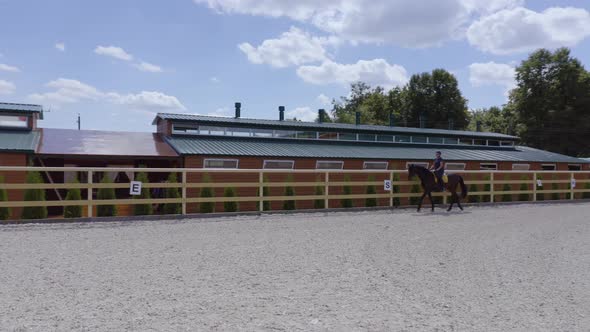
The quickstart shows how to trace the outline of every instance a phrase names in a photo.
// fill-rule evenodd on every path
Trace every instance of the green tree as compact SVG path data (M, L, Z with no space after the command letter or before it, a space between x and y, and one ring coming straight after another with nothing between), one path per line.
M10 208L6 207L0 207L0 220L6 220L11 217L11 212ZM8 197L6 189L0 189L0 202L4 202L8 201ZM4 183L4 177L0 175L0 183Z
M149 215L153 215L153 210L152 205L148 203L149 204L134 204L134 213L136 216ZM142 185L141 194L132 198L136 199L150 199L151 197L150 189ZM149 178L145 172L139 172L135 180L145 184L149 183Z
M470 121L467 129L471 131L476 131L478 121L481 125L481 130L485 132L490 132L501 133L509 135L517 135L515 125L517 121L516 119L515 112L509 107L492 107L488 109L479 109L471 112Z
M529 189L529 184L525 182L529 182L530 181L527 177L526 175L523 175L520 180L524 182L520 185L520 191L528 191ZM526 193L522 193L520 194L519 195L519 201L529 201L530 199L530 195Z
M325 200L323 199L317 199L315 200L314 201L314 209L324 209L325 207ZM323 186L319 185L315 187L315 195L319 196L324 195L324 190Z
M82 213L83 207L78 205L79 206L68 206L64 207L64 218L78 218L82 217ZM69 189L64 200L69 201L77 201L81 200L81 190L78 188L72 188L74 189ZM79 183L77 180L72 183L76 184Z
M237 212L239 209L239 205L237 202L233 201L225 201L224 204L224 212ZM229 187L230 188L225 188L224 195L224 197L229 198L236 197L236 190L235 188Z
M402 113L403 121L410 126L418 126L420 122L420 116L424 116L426 121L425 126L428 128L438 128L447 129L449 125L449 119L454 120L454 129L462 129L466 128L469 122L469 117L467 105L467 101L463 96L458 86L458 81L454 75L443 69L436 69L429 73L413 74L408 83L404 88L405 94L405 104Z
M373 198L367 198L365 203L366 207L375 207L378 205L377 198L371 197ZM366 194L371 195L373 195L377 193L376 191L376 187L373 185L369 185L366 189ZM375 177L371 174L368 178L369 183L370 182L374 182L375 181Z
M213 202L203 202L199 204L200 212L201 213L211 213L215 212L215 203ZM210 198L214 197L214 193L212 188L208 187L204 187L201 189L200 196L202 198ZM211 178L208 174L204 174L202 179L202 183L209 183L211 182Z
M284 195L287 196L295 196L295 192L294 188L290 185L293 181L293 177L292 175L288 175L287 180L286 179L287 184L285 188L285 192ZM295 210L296 208L296 201L294 200L285 200L283 206L283 210Z
M25 219L42 219L47 218L48 214L47 207L23 207L22 218ZM24 201L31 201L44 202L46 199L45 190L41 189L26 189L24 193ZM31 184L40 184L44 182L39 172L28 172L26 179L26 183Z
M110 204L112 205L97 205L97 217L111 217L117 215L117 206ZM116 199L115 188L99 188L97 192L97 200L112 200ZM112 182L106 174L102 179L100 183L103 184L111 184Z
M516 68L516 77L517 87L511 92L508 107L515 110L519 123L518 130L523 143L533 147L573 156L590 155L590 146L587 142L590 138L590 112L587 111L590 104L590 75L584 68L580 61L570 55L570 49L562 48L552 52L545 49L541 49L533 53ZM565 141L562 137L569 137Z
M352 208L353 206L353 200L349 198L345 198L341 200L341 207L344 208ZM343 188L343 195L351 195L352 193L352 187L349 185L344 185ZM349 182L351 181L350 176L346 175L344 178L344 182L348 183Z
M182 210L182 203L167 203L163 205L163 212L166 214L173 214L171 215L181 214ZM164 198L171 199L177 199L181 198L181 196L179 188L164 188ZM178 183L177 177L176 173L172 172L168 176L166 183L170 184L174 184Z

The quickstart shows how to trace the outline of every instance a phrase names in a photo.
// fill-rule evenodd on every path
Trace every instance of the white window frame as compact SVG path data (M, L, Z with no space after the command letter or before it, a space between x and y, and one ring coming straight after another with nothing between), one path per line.
M238 169L239 167L239 160L237 159L228 159L212 158L208 158L203 161L203 168L206 169ZM225 167L207 167L207 162L209 162L210 161L217 161L228 162L226 161L234 162L236 163L236 167L227 168Z
M544 171L556 171L557 169L557 165L555 164L541 164L541 170ZM551 170L546 170L542 168L544 167L548 167L546 166L550 166L554 168Z
M275 169L279 170L284 169L290 170L294 169L295 160L264 160L263 163L263 169ZM276 162L287 163L287 162L291 163L291 167L289 168L267 168L267 163L271 163L269 162Z
M582 164L568 164L568 171L571 166L579 167L579 169L577 170L570 170L573 171L582 171L583 167Z
M486 170L490 171L495 170L493 171L498 170L498 164L496 163L480 163L480 170ZM482 166L485 165L492 166L494 167L493 169L487 168L483 168Z
M519 163L516 163L512 164L512 170L515 171L529 171L530 169L530 164ZM520 166L523 166L523 168L526 167L526 169L514 169L517 168Z
M417 165L422 166L428 169L430 166L429 162L420 162L417 161L413 162L407 162L406 165L406 169L408 169L410 165Z
M385 165L385 168L373 168L368 170L388 170L389 168L389 162L385 161L365 161L363 164L363 169L367 169L367 164L378 164Z
M337 161L323 160L319 160L317 161L316 162L316 169L325 170L342 170L344 165L344 161ZM340 168L319 168L319 165L323 163L338 163L340 164Z
M445 170L450 171L464 171L466 168L466 163L460 163L449 162L445 163ZM460 168L458 169L452 169L448 167L450 166L460 166Z

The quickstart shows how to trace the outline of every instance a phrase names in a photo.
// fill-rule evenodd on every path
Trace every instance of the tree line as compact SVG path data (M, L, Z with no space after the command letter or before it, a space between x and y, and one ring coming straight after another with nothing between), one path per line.
M505 105L475 110L468 110L467 100L459 89L456 77L451 73L443 69L413 75L405 86L387 90L381 87L371 87L363 82L352 83L349 95L333 100L331 114L327 121L346 123L355 123L357 111L361 113L361 121L365 124L390 125L390 113L396 126L467 130L480 130L520 136L522 144L541 149L579 157L590 156L590 74L566 47L553 51L542 49L535 51L516 68L516 87L509 92L509 99Z

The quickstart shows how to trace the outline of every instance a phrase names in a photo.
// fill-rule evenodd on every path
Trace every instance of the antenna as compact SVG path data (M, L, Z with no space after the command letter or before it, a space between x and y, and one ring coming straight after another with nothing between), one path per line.
M82 129L81 128L81 122L80 113L78 113L77 123L78 125L78 130Z

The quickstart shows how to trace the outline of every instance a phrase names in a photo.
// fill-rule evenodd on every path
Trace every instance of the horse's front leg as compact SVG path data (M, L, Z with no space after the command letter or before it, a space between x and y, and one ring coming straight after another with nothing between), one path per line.
M417 212L420 212L422 205L424 197L425 199L426 193L425 191L424 193L421 197L419 202Z
M428 194L431 204L432 208L431 206L431 211L434 212L435 208L433 199L431 193L432 192L428 192Z

